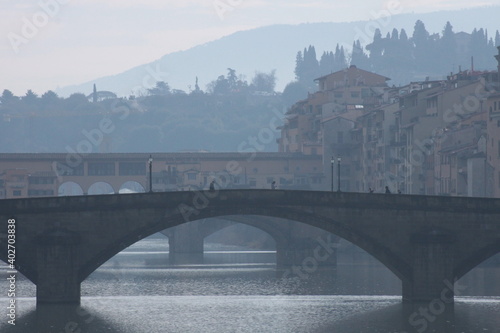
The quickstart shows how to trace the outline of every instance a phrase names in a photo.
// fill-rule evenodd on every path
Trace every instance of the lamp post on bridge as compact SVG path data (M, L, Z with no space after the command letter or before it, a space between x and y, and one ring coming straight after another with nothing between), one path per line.
M333 193L334 189L334 158L332 155L331 162L331 190Z
M337 159L338 165L338 169L337 167L338 173L338 187L337 192L340 192L341 191L340 186L340 169L341 161L341 157L338 157Z
M152 167L153 159L151 154L148 161L149 165L149 192L151 193L153 192L152 187Z

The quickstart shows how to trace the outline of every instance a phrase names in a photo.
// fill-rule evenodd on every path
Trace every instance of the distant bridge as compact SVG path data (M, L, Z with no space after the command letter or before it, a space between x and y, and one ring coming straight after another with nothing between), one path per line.
M453 301L453 291L450 285L482 262L500 251L500 199L326 192L269 190L221 190L196 192L196 191L110 195L0 200L0 250L0 259L7 261L7 232L9 219L15 219L16 268L37 285L37 303L80 303L80 284L96 269L119 252L143 238L167 228L204 218L239 215L254 215L274 217L297 221L326 230L355 244L376 258L402 280L404 301L427 301L445 296Z

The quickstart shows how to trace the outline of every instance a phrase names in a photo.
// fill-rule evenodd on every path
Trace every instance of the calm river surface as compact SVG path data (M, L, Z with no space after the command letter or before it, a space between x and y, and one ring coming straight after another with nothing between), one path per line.
M0 300L0 332L111 333L142 333L267 332L299 333L304 332L370 332L500 332L500 268L490 267L478 268L459 282L464 295L456 298L455 306L443 303L425 304L408 307L401 303L401 283L393 274L361 253L340 254L337 269L327 271L316 270L304 276L290 275L286 278L279 277L274 268L275 253L271 252L238 252L224 253L213 251L205 254L206 265L169 268L163 265L167 258L166 241L158 238L148 238L116 256L89 277L82 285L82 308L52 306L35 309L35 286L24 279L17 280L17 315L15 327L7 323L7 275L5 265L0 268ZM243 260L249 264L240 265L230 264L235 260Z

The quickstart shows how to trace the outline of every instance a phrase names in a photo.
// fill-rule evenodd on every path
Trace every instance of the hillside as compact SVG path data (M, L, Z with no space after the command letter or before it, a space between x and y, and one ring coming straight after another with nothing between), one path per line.
M451 21L455 32L465 31L470 33L474 28L486 28L491 36L500 26L495 14L500 10L499 6L457 11L445 11L422 14L402 14L371 21L335 23L331 22L319 23L306 23L298 25L274 25L236 33L205 44L196 46L187 50L168 54L152 63L140 65L122 73L59 89L57 93L62 96L68 96L73 92L91 93L93 83L97 84L99 90L107 90L115 92L120 96L135 94L153 86L155 81L166 81L174 88L189 91L194 85L197 76L202 90L208 83L226 72L228 67L235 69L249 79L258 71L267 72L275 68L278 80L277 89L282 90L286 84L294 79L295 54L308 45L314 45L318 54L334 49L337 43L342 45L350 51L354 40L358 38L363 46L371 42L375 28L379 28L384 36L394 28L399 29L404 28L410 35L416 21L420 19L424 22L428 31L432 33L441 33L447 21ZM450 64L450 68L446 68L436 76L445 75L460 65L464 68L468 68L470 64Z

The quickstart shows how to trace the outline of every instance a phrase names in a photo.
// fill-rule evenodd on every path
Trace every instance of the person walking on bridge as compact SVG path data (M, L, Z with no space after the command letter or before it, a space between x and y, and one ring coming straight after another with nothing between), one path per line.
M385 193L387 194L391 194L391 192L388 186L385 186Z

